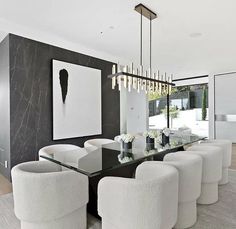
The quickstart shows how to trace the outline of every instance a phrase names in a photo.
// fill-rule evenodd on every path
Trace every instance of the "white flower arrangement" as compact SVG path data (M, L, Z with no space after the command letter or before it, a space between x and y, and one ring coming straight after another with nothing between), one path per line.
M131 161L134 159L131 157L127 157L129 156L122 157L120 153L118 156L119 163L120 161L121 165L122 163L126 163Z
M174 147L180 145L177 140L171 140L170 143L170 145Z
M171 130L169 128L165 128L162 130L162 134L163 132L165 136L168 137L170 136Z
M156 130L152 130L148 131L145 131L143 134L144 137L148 137L153 139L157 138L159 134L158 133Z
M156 142L158 143L156 144L161 144L162 140L162 133L161 131L157 138Z
M135 136L131 134L123 134L119 136L118 139L119 142L130 143L128 142L133 142L133 141L135 138Z
M151 155L156 153L158 152L154 149L152 150L144 150L144 155L146 156Z
M163 150L166 150L171 148L172 147L168 144L167 143L164 147L163 145Z

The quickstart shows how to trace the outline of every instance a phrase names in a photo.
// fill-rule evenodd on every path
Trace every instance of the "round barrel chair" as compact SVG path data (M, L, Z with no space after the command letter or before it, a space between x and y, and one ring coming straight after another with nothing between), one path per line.
M177 222L174 228L188 228L192 226L196 223L197 219L197 200L200 196L201 192L202 170L202 159L199 155L189 154L184 153L180 151L181 152L167 154L164 158L164 163L173 166L178 170L179 174L179 186L178 209L178 215Z
M221 148L222 150L223 161L222 162L222 177L218 184L222 185L227 184L229 180L228 179L228 168L229 168L231 164L232 150L232 141L228 140L218 139L216 140L209 140L201 141L200 144L202 144L212 146L217 146Z
M78 149L70 151L63 151L55 152L54 155L54 159L63 163L67 165L69 165L77 168L79 164L81 158L82 158L89 154L88 153L86 149L82 148L78 148ZM62 170L66 170L67 168L62 166Z
M208 146L203 144L203 145L197 144L199 145L194 145L188 148L186 152L184 153L189 154L196 154L202 157L202 175L201 194L197 201L197 203L202 204L212 204L218 201L218 184L222 177L222 153L221 148L214 146Z
M95 150L102 147L102 145L112 143L116 142L115 141L110 139L100 138L96 138L98 139L91 139L84 142L84 148L85 148L91 151L94 150Z
M74 150L81 149L81 148L75 145L69 144L54 144L56 145L52 145L46 146L40 149L38 153L39 155L39 160L47 160L41 157L42 156L46 156L44 157L52 158L53 160L54 156L54 153L57 152L64 152Z
M72 170L68 171L61 171L61 167L51 162L45 161L39 161L35 162L28 162L20 164L14 167L11 172L12 176L14 207L15 214L21 223L21 229L63 229L67 228L74 229L86 229L87 220L86 215L86 207L88 200L88 178L85 176Z
M156 162L145 162L137 167L135 180L131 178L111 177L106 177L100 180L98 187L98 212L102 219L102 229L171 229L175 224L177 219L178 197L178 172L175 167Z

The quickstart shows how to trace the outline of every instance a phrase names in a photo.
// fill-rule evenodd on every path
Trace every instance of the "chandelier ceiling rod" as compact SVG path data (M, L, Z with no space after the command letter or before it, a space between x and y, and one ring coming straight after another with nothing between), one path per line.
M142 21L143 15L143 8L144 6L140 4L139 5L135 7L135 10L140 13L140 65L143 66L143 27L143 19ZM146 7L146 11L149 11L149 15L148 17L146 13L146 17L150 20L149 31L149 46L150 52L149 63L150 71L152 68L152 36L152 20L157 17L156 14L151 11L147 8ZM137 10L140 6L140 12ZM153 18L152 16L153 13Z
M143 62L142 64L142 10L141 8L141 13L140 14L141 18L140 23L140 64L142 67Z
M152 74L151 70L152 72L152 25L151 14L150 17L150 75Z

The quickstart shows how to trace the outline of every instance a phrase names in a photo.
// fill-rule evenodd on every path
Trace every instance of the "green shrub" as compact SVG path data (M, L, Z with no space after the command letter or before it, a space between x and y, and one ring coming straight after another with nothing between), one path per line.
M207 112L206 102L207 96L206 89L205 86L203 90L202 103L202 120L206 120Z

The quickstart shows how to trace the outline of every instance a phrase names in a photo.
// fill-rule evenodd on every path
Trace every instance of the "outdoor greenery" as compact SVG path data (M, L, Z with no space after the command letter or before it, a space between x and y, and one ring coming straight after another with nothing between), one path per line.
M179 110L175 107L177 106L170 106L169 108L169 112L170 118L174 119L178 117L179 114ZM167 107L164 108L166 109L163 109L161 113L163 113L167 119Z
M206 102L207 98L206 88L205 86L203 90L202 103L202 120L206 120L207 112L207 107L205 106L207 106Z
M166 93L161 93L161 94L158 92L150 92L148 95L148 100L150 101L158 99L164 96L166 96ZM172 94L177 92L177 88L172 87L171 91L171 95Z
M196 85L184 86L172 87L170 95L171 94L181 94L183 92L196 91L198 89L202 89L206 90L206 85L204 84L198 84L200 85ZM167 93L161 93L161 94L158 92L150 92L148 95L148 100L150 101L159 99L167 95L165 94Z
M182 86L177 86L176 88L178 92L191 91L195 91L199 89L206 89L206 84L196 84L192 85Z
M179 112L179 111L176 106L170 106L169 109L169 114L171 123L171 127L172 127L173 121L173 119L178 118ZM162 111L160 112L164 114L166 119L167 119L167 107L164 107L166 108L162 110Z

